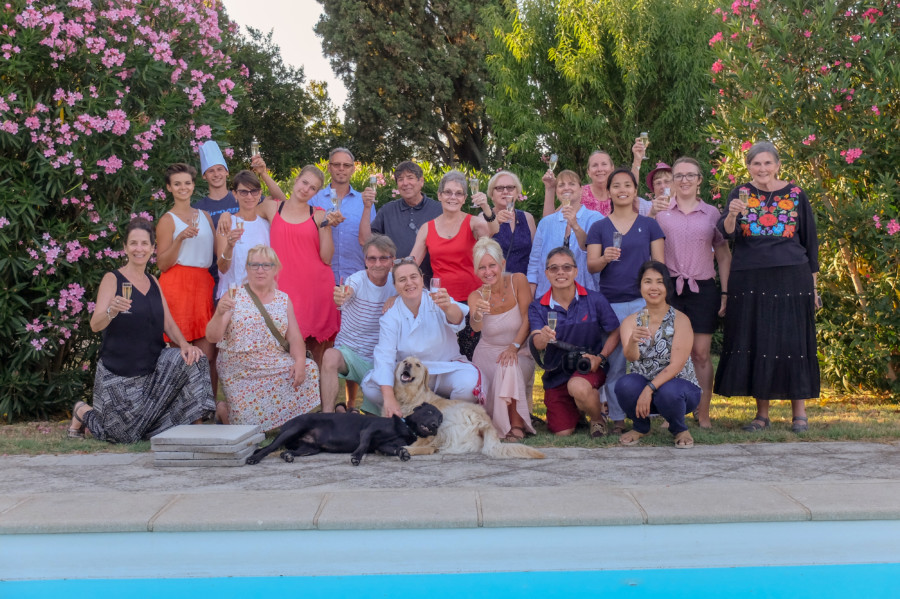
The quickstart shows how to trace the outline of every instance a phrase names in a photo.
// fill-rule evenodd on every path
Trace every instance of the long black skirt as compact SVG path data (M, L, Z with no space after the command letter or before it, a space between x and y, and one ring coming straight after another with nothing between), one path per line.
M809 266L805 265L777 267L732 272L729 278L729 291L725 317L723 349L716 373L714 391L722 396L750 396L762 400L780 399L800 400L818 397L820 392L820 373L816 350L814 288Z

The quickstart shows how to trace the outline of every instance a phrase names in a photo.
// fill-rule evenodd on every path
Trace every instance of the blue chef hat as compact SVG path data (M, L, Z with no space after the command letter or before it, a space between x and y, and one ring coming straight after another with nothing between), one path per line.
M213 140L209 140L202 144L199 151L201 163L201 175L205 173L210 167L217 165L222 165L228 170L224 157L217 143Z

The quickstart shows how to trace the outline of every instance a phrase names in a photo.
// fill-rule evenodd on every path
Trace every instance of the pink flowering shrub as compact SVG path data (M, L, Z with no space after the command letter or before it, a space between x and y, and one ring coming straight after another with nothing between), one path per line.
M900 390L900 237L897 216L900 211L900 163L897 159L898 98L900 73L892 64L900 49L900 4L893 0L861 4L847 1L811 3L800 0L723 2L715 13L721 16L722 41L711 45L711 62L719 94L710 96L714 114L709 134L719 141L715 182L724 194L733 187L728 176L747 181L742 144L747 140L773 140L782 155L782 179L793 180L807 191L816 213L820 244L819 288L825 305L816 317L822 370L826 381L850 389Z
M234 29L221 12L221 3L201 0L68 0L62 3L12 0L0 6L0 189L0 363L0 419L44 414L90 396L93 368L101 336L90 331L90 315L101 275L123 263L121 231L133 212L159 215L166 209L163 170L172 161L198 162L196 147L207 139L223 139L232 124L230 114L244 93L244 78L230 58Z

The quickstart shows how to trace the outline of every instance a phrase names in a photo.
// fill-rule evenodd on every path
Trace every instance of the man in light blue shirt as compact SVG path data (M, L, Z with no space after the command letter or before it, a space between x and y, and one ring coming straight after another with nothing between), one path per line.
M365 269L365 262L359 236L359 226L363 211L363 197L374 203L375 191L370 187L361 193L350 187L350 179L355 170L355 160L353 155L347 148L336 148L330 151L328 169L331 178L330 185L323 188L309 202L311 206L323 208L327 211L335 208L332 198L332 193L341 201L340 212L345 220L332 229L334 252L331 266L334 273L336 285L344 278L354 273ZM373 205L370 215L370 220L374 220L376 212Z

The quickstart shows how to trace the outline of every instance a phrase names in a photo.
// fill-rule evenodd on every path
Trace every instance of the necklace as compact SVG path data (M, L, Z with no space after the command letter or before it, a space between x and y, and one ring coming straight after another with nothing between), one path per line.
M508 290L508 282L505 277L503 280L503 289L501 294L499 298L494 294L492 292L489 302L492 308L492 312L494 307L501 306L506 302Z

